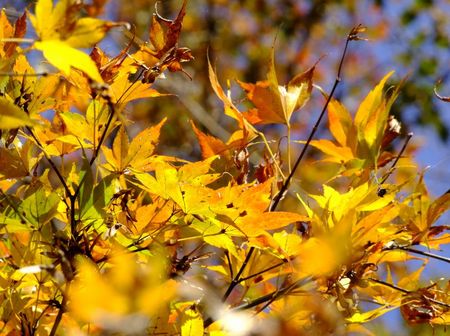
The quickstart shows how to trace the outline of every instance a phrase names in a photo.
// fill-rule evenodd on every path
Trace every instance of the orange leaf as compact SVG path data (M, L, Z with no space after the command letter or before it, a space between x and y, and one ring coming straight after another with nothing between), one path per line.
M302 221L308 221L311 219L309 217L294 213L288 212L264 212L264 213L244 215L239 217L235 222L238 227L249 237L258 235L263 231L275 230L286 226L295 222Z
M224 142L217 138L206 134L202 132L197 128L191 119L191 125L197 138L201 148L203 160L213 156L218 155L216 154L223 155L227 153L228 147Z
M258 82L256 84L246 83L237 81L247 94L247 97L256 107L244 114L246 119L253 124L262 124L281 123L289 125L291 117L293 112L303 107L309 99L312 88L312 77L315 69L315 65L303 73L297 75L285 86L279 86L275 69L274 50L272 46L271 58L269 64L269 70L267 76L267 80Z
M127 158L129 151L129 145L130 147L128 136L125 129L122 125L119 129L114 139L112 147L112 152L116 163L117 161L117 170L122 171L128 166L128 162Z
M349 112L347 110L340 102L333 98L332 98L328 106L328 110L329 126L330 131L338 143L342 146L348 146L348 140L347 136L350 135L350 131L352 127L353 122Z
M256 107L243 114L245 117L251 124L285 123L286 122L280 97L280 93L273 90L268 81L260 81L255 84L238 81L239 85L245 90L247 97Z
M224 104L225 110L225 114L238 121L241 128L243 128L244 123L243 121L243 117L239 110L235 106L232 102L230 98L226 95L219 83L216 75L214 71L208 57L208 69L210 82L213 89L216 94L219 98Z

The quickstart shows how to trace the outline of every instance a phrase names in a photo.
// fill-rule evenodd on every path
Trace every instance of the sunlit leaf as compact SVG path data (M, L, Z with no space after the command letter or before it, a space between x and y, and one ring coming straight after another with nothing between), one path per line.
M231 100L225 93L223 89L218 81L216 74L208 58L208 70L210 82L213 89L216 94L223 103L225 110L225 114L234 119L238 121L242 129L244 123L242 114L240 112L236 107Z
M51 64L63 72L67 76L69 75L72 68L78 69L88 75L93 80L101 83L103 81L95 64L89 56L83 52L72 47L63 41L55 40L46 40L44 41L39 41L34 44L35 48L42 51L44 56L48 61Z
M159 140L160 131L162 127L165 123L167 119L165 117L160 123L152 127L150 127L140 132L131 142L128 148L128 154L125 160L128 161L128 165L133 168L137 170L146 171L148 165L151 157L154 153L156 147Z
M186 309L183 313L181 329L181 336L191 336L202 335L204 330L203 329L203 320L200 314L196 308L192 307L193 308Z
M114 24L110 22L106 22L98 18L84 17L76 21L76 24L73 30L65 41L69 46L76 48L88 48L93 46L103 39L108 31L113 27L121 24Z
M336 99L332 98L328 106L328 110L329 126L330 131L338 143L342 146L348 146L349 144L348 140L350 139L349 134L350 130L352 129L353 121L350 114L342 104Z
M369 150L374 155L379 149L377 148L381 143L382 138L388 117L389 109L388 105L383 96L383 89L387 80L392 76L393 72L389 72L366 97L360 105L354 119L354 123L357 130L357 136L360 143L362 144L360 148L361 151Z
M354 314L350 317L346 319L348 322L353 323L365 323L377 318L382 315L398 308L396 307L383 306L367 312L361 313L358 312Z
M58 194L54 193L47 194L42 186L25 198L20 205L20 211L22 211L25 217L29 222L37 227L39 227L51 220L56 213L57 207L60 201Z
M5 96L0 96L0 129L11 129L18 128L24 126L31 126L34 124L26 112L16 105L9 99Z
M226 151L228 150L228 146L224 142L219 139L212 136L204 133L199 130L191 120L191 125L195 133L199 143L202 153L202 157L205 159L218 154L221 155L226 155Z

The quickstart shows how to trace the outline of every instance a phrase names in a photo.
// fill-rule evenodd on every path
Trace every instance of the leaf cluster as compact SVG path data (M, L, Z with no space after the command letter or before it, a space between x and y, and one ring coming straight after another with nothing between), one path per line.
M131 43L111 58L98 44L110 30L127 26L98 18L106 2L96 1L89 5L73 0L38 0L33 11L27 11L13 23L0 11L0 126L0 331L4 335L125 334L237 335L253 332L264 334L276 322L275 334L344 334L353 332L371 334L364 325L393 309L399 309L407 323L442 325L450 323L449 283L433 282L425 284L419 278L431 257L447 264L449 259L431 252L450 242L449 226L435 224L450 205L449 192L433 200L406 149L411 134L397 153L394 145L404 135L390 110L401 90L400 85L386 94L385 86L392 72L383 77L361 103L354 116L332 95L340 81L348 46L362 39L363 27L359 26L349 31L333 89L328 94L314 83L315 64L291 79L286 85L280 85L275 68L275 46L270 60L266 79L255 83L237 82L247 99L243 105L222 87L211 63L207 70L213 91L223 103L225 114L236 121L229 139L220 139L191 124L202 152L202 160L190 161L157 152L159 139L171 122L166 118L135 133L127 110L136 99L153 99L162 95L153 85L172 72L183 72L182 63L194 60L189 48L178 46L187 4L184 0L174 20L155 13L149 27L149 40L133 53ZM292 114L305 112L314 87L325 96L324 106L306 141L291 139ZM279 124L288 138L287 153L263 132L262 124ZM55 73L39 73L29 62L29 51L40 50L45 60L55 68ZM332 140L314 138L321 122L327 113ZM34 29L36 38L26 40L27 16ZM409 260L420 261L420 267L410 270ZM315 149L314 156L305 155L308 149ZM299 145L302 149L294 161Z

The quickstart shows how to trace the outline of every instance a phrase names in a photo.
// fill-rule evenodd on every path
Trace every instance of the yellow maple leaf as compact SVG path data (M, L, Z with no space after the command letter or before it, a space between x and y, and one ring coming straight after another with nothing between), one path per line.
M283 123L289 126L292 113L304 106L309 99L312 89L312 79L315 67L314 66L304 72L297 75L285 86L279 85L276 74L274 60L274 48L272 48L271 58L269 64L269 71L267 75L267 80L258 82L256 84L237 81L247 93L247 97L256 107L244 114L245 118L252 124L260 124Z
M26 112L16 105L15 105L13 101L6 96L0 96L0 129L13 129L18 128L24 126L31 126L35 123L30 118Z
M43 52L44 57L54 66L58 69L61 70L64 75L69 76L71 68L77 69L87 74L92 80L99 82L103 82L98 70L93 60L85 53L72 47L68 44L59 40L46 40L44 41L38 41L34 43L35 48Z
M373 155L378 155L379 148L388 118L389 108L387 101L383 98L383 89L387 80L393 75L393 70L386 75L382 79L370 93L366 97L360 105L354 119L354 124L357 131L359 146L359 150L363 152L368 151Z
M204 330L203 323L203 319L198 311L195 306L185 310L183 313L181 325L181 336L192 336L203 335Z
M365 167L372 167L378 165L377 159L379 158L385 131L388 124L390 108L398 94L398 86L389 99L385 98L383 92L384 87L388 79L392 76L393 72L389 72L362 101L353 120L347 109L340 102L333 98L329 102L328 107L329 129L337 143L329 140L311 140L310 145L318 149L324 153L326 157L323 161L339 163L345 166L348 172L352 172Z
M78 1L72 0L60 0L54 6L52 0L38 0L35 9L35 15L29 14L31 22L35 29L40 41L55 40L63 41L68 45L74 48L87 48L91 47L103 39L107 31L120 24L113 23L96 18L89 17L79 18L79 13L82 7Z

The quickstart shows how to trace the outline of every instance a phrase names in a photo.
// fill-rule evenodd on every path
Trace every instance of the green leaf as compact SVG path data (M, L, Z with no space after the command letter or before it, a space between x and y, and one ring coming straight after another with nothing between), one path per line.
M91 192L91 196L84 205L84 207L81 212L81 219L100 219L105 217L104 208L108 205L112 198L114 194L115 190L115 176L109 175L100 181L95 187L93 192Z
M11 233L25 231L30 231L30 227L20 219L18 218L10 218L4 215L5 214L0 214L0 232L4 231L7 232ZM3 229L6 228L6 230Z
M85 213L92 207L94 202L93 197L94 179L91 167L86 157L84 155L83 159L83 163L82 168L79 174L79 189L80 187L78 203L79 201L79 218L85 218Z
M60 196L55 193L47 194L42 185L36 191L23 200L18 209L29 222L37 227L39 227L51 220L57 212L57 208L60 201Z

